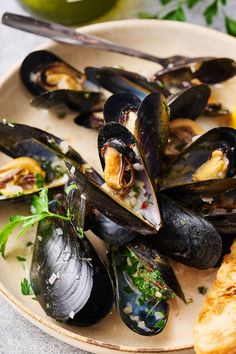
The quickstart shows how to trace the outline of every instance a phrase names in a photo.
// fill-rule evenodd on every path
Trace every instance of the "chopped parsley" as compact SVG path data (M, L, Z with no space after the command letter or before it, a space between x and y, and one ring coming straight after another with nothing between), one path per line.
M75 189L78 189L77 185L74 183L70 183L65 189L66 194L68 195L70 192L71 191Z
M203 286L199 286L198 288L198 292L203 295L205 295L206 294L208 289L206 288L208 287Z
M77 230L76 228L79 238L82 239L84 238L84 231L82 227L80 225L78 228L77 226Z
M165 326L166 321L162 319L159 320L159 321L155 323L154 327L157 329L163 329Z
M35 176L36 180L36 184L37 188L42 188L44 186L45 182L45 178L41 175L37 173Z
M21 228L18 234L18 237L22 236L30 227L42 220L48 217L51 217L66 220L64 221L69 221L72 219L69 217L56 214L50 212L48 208L48 189L42 189L37 197L37 194L32 198L31 211L31 215L27 216L17 215L11 216L8 223L0 230L0 252L4 258L6 245L9 237L17 227L21 225Z
M193 298L189 298L186 302L188 304L194 303L193 302Z
M19 262L25 262L26 260L26 258L24 257L18 256L16 257Z
M127 259L128 266L126 270L132 281L135 286L139 289L142 294L142 297L138 299L140 304L148 298L153 298L158 300L162 299L173 298L175 295L166 285L161 276L160 270L156 269L152 271L146 269L132 250L129 250L129 255Z
M29 241L26 243L26 247L30 247L34 245L33 244L31 241Z
M33 291L31 286L29 282L26 278L23 278L22 282L21 280L21 291L22 295L28 296L33 295Z

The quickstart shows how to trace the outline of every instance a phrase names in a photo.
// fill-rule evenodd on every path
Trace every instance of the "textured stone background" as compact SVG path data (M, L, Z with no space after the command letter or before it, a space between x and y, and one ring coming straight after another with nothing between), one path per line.
M78 350L55 339L49 336L34 326L22 317L14 310L10 307L4 299L0 298L0 354L41 354L45 353L56 354L60 354L64 353L71 354L86 354L86 352ZM42 38L11 29L0 24L0 75L4 74L16 61L22 58L35 47L44 41ZM155 13L160 9L159 1L155 0L119 0L116 7L106 15L100 18L99 21L104 21L113 19L130 18L136 18L139 11L149 11ZM188 14L189 22L205 25L204 20L201 15L202 9L212 0L203 0L196 7L194 12ZM0 16L6 11L20 13L24 12L15 0L0 0ZM226 10L231 16L236 15L236 0L230 0ZM223 31L224 29L222 13L220 13L212 27Z

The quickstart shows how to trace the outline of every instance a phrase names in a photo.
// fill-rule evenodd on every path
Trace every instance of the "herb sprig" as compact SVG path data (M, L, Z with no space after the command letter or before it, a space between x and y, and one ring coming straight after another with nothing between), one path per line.
M67 221L71 221L71 215L64 216L56 214L50 212L48 208L48 189L44 188L46 189L42 189L38 196L36 195L32 198L32 202L30 210L32 215L27 216L17 215L11 216L8 223L0 230L0 252L4 258L5 254L5 250L7 242L9 237L17 227L21 226L20 230L17 237L21 237L26 231L36 223L46 218L51 217L61 219Z
M201 0L160 0L160 2L163 6L161 10L157 13L153 14L145 12L140 12L139 17L144 19L163 19L181 21L187 21L187 16L185 10L187 7L191 11L199 2L200 4ZM205 19L206 25L211 25L214 21L220 10L223 14L224 18L224 22L227 33L233 36L236 36L236 21L228 16L225 11L225 7L228 0L213 0L208 4L207 4L202 13Z

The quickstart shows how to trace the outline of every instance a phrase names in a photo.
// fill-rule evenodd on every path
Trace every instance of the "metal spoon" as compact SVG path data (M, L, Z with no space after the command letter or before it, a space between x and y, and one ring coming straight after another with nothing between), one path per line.
M39 20L35 18L6 12L2 17L2 23L8 26L55 40L59 42L76 45L84 47L119 53L151 61L159 64L164 68L172 67L176 65L182 65L211 59L214 57L194 57L192 58L178 55L162 58L130 48L122 46L110 41L91 35L80 33L73 29L51 22Z

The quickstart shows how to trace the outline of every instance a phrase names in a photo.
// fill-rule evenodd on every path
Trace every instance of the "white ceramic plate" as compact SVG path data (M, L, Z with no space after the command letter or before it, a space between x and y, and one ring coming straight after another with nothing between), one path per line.
M24 256L27 251L25 245L27 241L34 238L34 229L25 237L17 241L14 235L8 245L8 254L6 260L0 259L0 293L23 315L39 327L61 340L88 351L99 353L151 353L170 352L193 353L192 346L192 328L200 308L203 296L198 293L198 286L210 286L216 271L199 271L179 265L175 265L176 272L185 292L187 299L193 298L193 302L187 306L177 299L172 301L170 315L167 326L160 335L152 337L142 337L129 330L122 322L114 309L112 314L108 315L101 323L89 328L77 328L57 323L46 316L37 302L26 296L22 296L20 290L20 282L23 277L28 277L28 265L25 270L17 260L15 256ZM183 54L193 56L209 55L236 58L236 39L215 31L187 24L152 20L127 20L88 26L79 31L97 35L127 46L133 47L160 56L167 56L177 54ZM11 121L24 123L44 129L65 139L83 155L85 159L95 167L99 169L98 159L96 149L96 132L75 125L70 117L60 120L51 114L32 108L29 103L31 96L20 82L18 72L19 64L3 78L0 83L0 118L6 118ZM130 70L150 75L158 69L157 65L149 62L114 54L47 42L44 47L51 50L79 69L89 65L123 66ZM231 107L236 103L236 79L230 79L224 88L215 89L215 96L219 96L226 106ZM9 215L24 212L24 205L1 207L0 227L6 222ZM103 252L103 244L97 238L93 238L98 248ZM0 158L1 164L5 157L1 154ZM26 255L30 265L30 253Z

